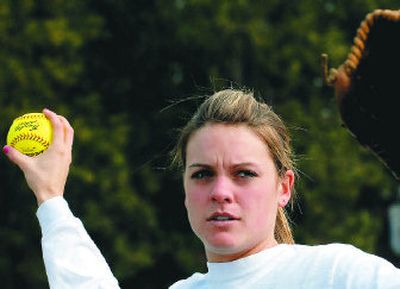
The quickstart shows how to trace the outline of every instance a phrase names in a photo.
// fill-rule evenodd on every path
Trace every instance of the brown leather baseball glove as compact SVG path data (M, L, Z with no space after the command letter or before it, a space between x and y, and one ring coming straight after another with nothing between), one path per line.
M322 55L323 71L325 82L334 87L335 93L340 114L345 126L362 145L369 148L391 171L397 180L400 180L400 52L400 10L375 10L367 15L357 31L351 51L348 55L347 60L337 69L331 69L328 73L327 62L327 55Z

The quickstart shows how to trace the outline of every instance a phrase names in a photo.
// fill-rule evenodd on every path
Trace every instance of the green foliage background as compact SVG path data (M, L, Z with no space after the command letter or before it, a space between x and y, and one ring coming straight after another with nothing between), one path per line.
M393 255L388 246L386 209L393 199L397 184L382 164L356 142L341 126L332 90L322 86L319 57L323 51L331 56L331 65L337 67L344 61L358 25L367 13L377 8L399 9L398 1L348 0L257 1L235 0L116 1L106 0L0 0L0 133L4 141L11 122L18 115L48 107L67 117L75 129L74 159L65 195L76 215L82 219L91 235L101 249L123 288L165 288L176 280L204 269L203 249L190 230L183 205L183 190L178 175L168 170L168 153L173 147L177 130L192 113L202 96L227 86L253 88L256 94L264 97L286 121L292 132L301 177L297 187L298 197L292 215L296 239L300 243L314 244L332 242L351 243L367 251L383 256L398 265L400 260ZM36 205L20 171L1 156L0 161L0 276L3 288L46 288L47 282L41 258L39 226L35 217Z

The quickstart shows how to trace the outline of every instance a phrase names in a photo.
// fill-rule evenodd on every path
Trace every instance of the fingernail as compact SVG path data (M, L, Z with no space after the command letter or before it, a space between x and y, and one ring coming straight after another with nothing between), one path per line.
M10 147L8 146L4 146L3 148L3 152L6 154L10 151Z

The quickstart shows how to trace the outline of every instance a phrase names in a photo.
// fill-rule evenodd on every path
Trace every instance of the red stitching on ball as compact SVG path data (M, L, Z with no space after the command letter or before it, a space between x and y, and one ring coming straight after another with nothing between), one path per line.
M21 133L11 141L10 145L14 147L16 143L17 143L22 140L32 140L37 142L47 148L50 145L49 141L46 140L42 137L38 135L31 133Z

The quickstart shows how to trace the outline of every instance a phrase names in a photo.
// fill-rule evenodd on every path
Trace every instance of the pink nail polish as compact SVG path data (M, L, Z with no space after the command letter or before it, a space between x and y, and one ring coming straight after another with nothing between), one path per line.
M10 148L8 146L4 146L3 148L3 152L6 154L9 152Z

